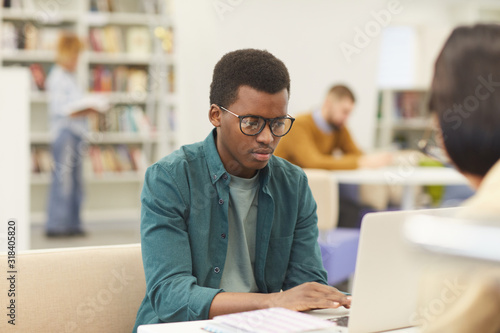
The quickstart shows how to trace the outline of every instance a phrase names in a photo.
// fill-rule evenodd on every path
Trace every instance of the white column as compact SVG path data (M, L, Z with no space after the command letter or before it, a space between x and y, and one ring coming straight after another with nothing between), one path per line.
M0 167L0 252L7 251L7 226L10 219L16 219L15 231L16 235L16 251L30 249L30 225L29 214L30 186L29 182L30 172L29 114L30 110L30 85L29 70L25 68L0 68L0 152L1 156Z

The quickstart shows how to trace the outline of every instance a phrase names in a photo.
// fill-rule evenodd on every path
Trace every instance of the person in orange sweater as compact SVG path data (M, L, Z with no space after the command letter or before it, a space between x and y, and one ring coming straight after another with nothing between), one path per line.
M287 136L282 139L274 154L304 168L311 168L335 170L365 168L376 168L386 166L392 162L392 155L388 153L364 154L357 146L353 140L345 124L354 107L355 101L354 95L350 89L343 85L334 85L328 92L321 108L309 113L297 116L293 128ZM340 151L341 156L335 155L336 151Z

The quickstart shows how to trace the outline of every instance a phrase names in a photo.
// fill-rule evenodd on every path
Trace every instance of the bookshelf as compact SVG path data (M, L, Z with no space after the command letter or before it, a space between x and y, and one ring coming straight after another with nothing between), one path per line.
M139 198L145 170L147 166L177 148L175 82L174 25L170 0L94 0L57 2L57 6L48 8L45 0L10 0L10 8L0 7L0 32L2 36L0 58L1 67L31 67L30 126L30 140L32 164L30 177L31 203L30 213L32 224L44 224L46 204L50 180L51 157L50 148L51 138L48 121L48 97L42 84L55 60L55 44L61 30L73 31L86 42L86 48L80 55L76 73L79 84L87 94L105 95L114 107L100 119L91 120L91 131L84 140L88 147L84 159L85 199L82 214L85 223L102 221L139 220L140 212Z
M432 128L432 119L427 107L428 99L428 91L424 88L410 88L408 89L401 88L397 89L386 89L379 91L379 96L377 117L376 140L376 147L383 149L417 149L417 143L424 135L424 133Z

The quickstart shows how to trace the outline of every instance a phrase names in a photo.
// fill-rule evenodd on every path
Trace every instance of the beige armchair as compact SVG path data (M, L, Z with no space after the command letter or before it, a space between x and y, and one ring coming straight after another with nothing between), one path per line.
M6 315L8 283L4 276L0 282L3 318L0 322L0 332L75 333L82 332L97 332L116 333L131 332L135 321L136 313L145 294L145 279L142 263L140 243L129 245L89 247L46 250L34 250L22 252L16 256L16 311L15 326L8 324ZM5 275L7 270L7 256L3 252L0 256L0 266Z
M314 198L317 204L318 226L319 230L330 230L336 228L338 221L338 208L339 210L338 183L331 171L319 169L303 169L307 175L309 184Z

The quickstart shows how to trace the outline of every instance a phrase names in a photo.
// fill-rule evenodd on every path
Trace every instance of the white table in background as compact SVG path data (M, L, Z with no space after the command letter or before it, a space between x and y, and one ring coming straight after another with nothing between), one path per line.
M415 186L446 185L468 185L467 179L457 171L455 169L442 167L424 167L406 166L404 167L392 167L377 169L361 169L353 170L331 171L339 184L351 184L362 185L366 184L377 185L399 185L403 186L403 195L400 208L406 210L415 208L415 194L413 188Z
M143 325L138 327L138 333L169 333L173 332L178 333L207 333L202 328L210 322L210 320L203 320L201 321L197 321L173 323ZM331 309L310 311L308 313L316 317L327 319L336 316L346 315L349 311L343 308L338 309ZM386 331L392 333L419 333L419 328L406 328L404 329ZM313 331L318 333L323 332L329 332L333 333L338 331L334 326L331 329Z

